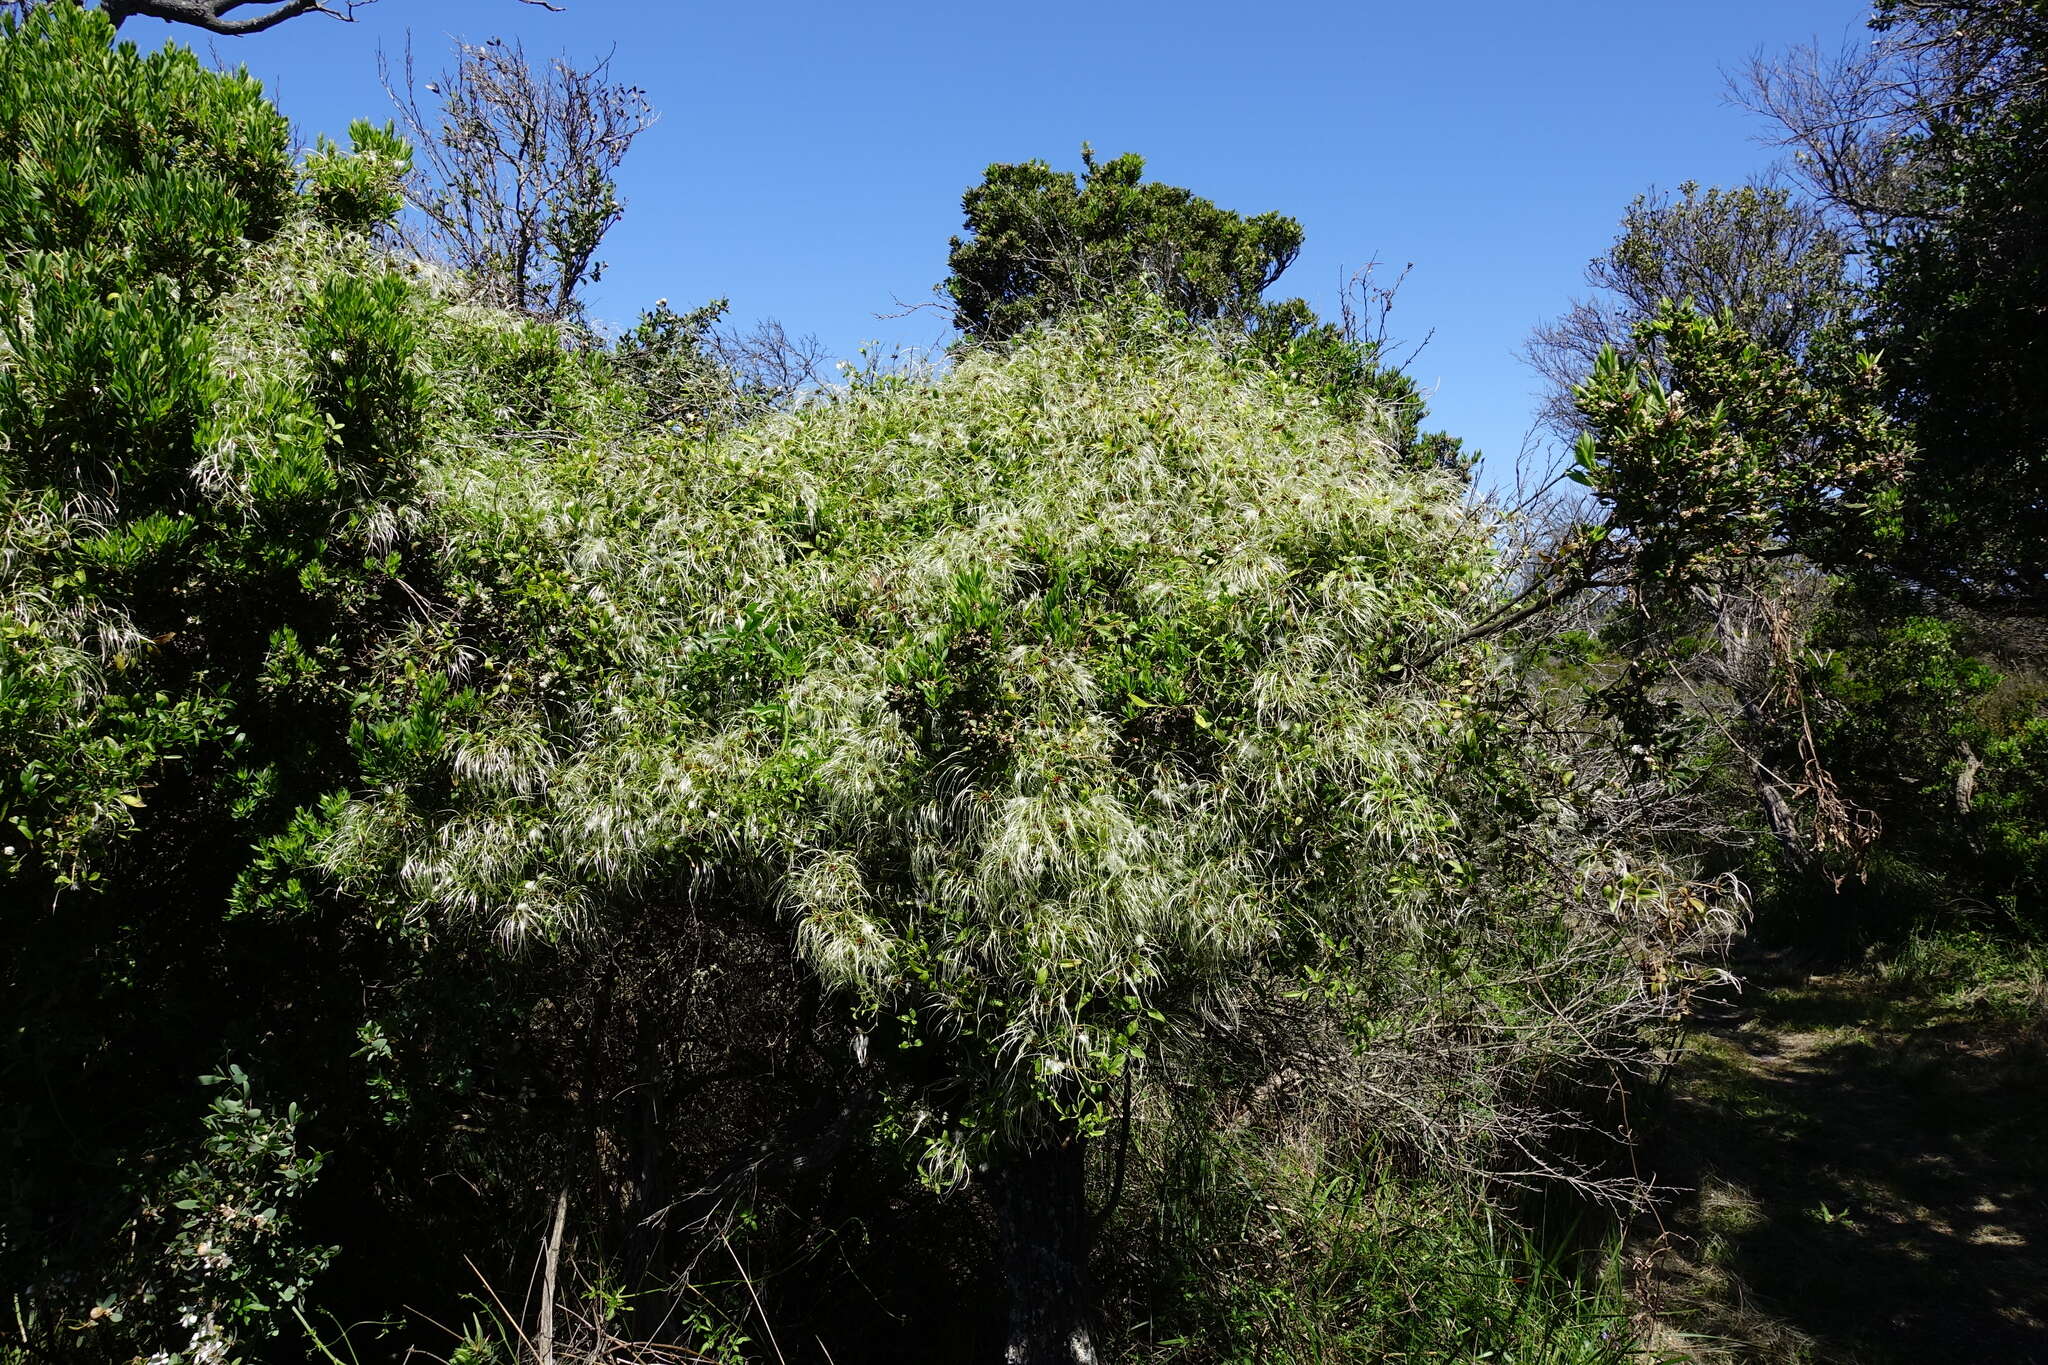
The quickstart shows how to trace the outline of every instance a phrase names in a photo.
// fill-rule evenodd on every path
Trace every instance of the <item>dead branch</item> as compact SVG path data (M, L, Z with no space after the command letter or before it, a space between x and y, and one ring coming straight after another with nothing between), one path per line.
M232 11L247 8L260 0L103 0L102 10L117 29L127 18L142 17L189 25L223 36L239 36L262 32L294 18L316 13L353 23L356 10L372 3L376 0L342 0L339 8L322 0L282 0L269 10L245 17L230 17ZM560 13L565 7L550 0L519 0L525 4Z
M287 0L262 13L242 18L230 18L231 11L248 7L254 0L104 0L102 8L117 29L126 19L138 16L194 26L215 34L233 36L258 33L305 14L317 13L352 22L355 10L375 0L344 0L338 9L320 0Z
M572 319L579 312L578 290L602 277L604 266L594 253L624 212L615 174L635 138L656 119L642 89L611 80L609 56L585 69L558 58L536 70L519 44L494 39L482 44L458 44L456 68L422 84L416 81L409 44L399 81L380 53L379 73L422 163L405 190L418 218L400 232L412 250L448 260L490 304L552 321ZM422 105L422 92L436 107Z

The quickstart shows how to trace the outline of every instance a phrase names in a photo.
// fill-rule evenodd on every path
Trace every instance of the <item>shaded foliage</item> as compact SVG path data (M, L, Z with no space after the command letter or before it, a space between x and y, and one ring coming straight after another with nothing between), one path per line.
M246 1077L195 1127L194 1080L329 998L322 927L298 927L285 939L226 914L254 840L293 828L296 808L346 778L346 689L314 660L350 659L392 614L389 498L403 495L417 450L415 335L400 286L356 252L357 274L336 273L274 317L274 349L253 366L236 333L253 255L292 250L296 198L284 124L247 76L211 74L178 48L142 57L96 12L51 5L0 31L0 210L11 217L1 398L10 439L0 466L0 568L5 580L5 772L7 1040L0 1062L11 1104L0 1256L46 1344L198 1351L217 1335L261 1339L326 1258L317 1241L295 1249L284 1237L320 1162L299 1150L290 1098L252 1102ZM360 235L390 164L328 152L307 171L329 222ZM318 1027L264 1057L294 1085L318 1088ZM223 1009L249 979L270 984Z
M1923 40L1952 33L1939 59L1976 68L1944 103L1919 108L1903 154L1915 170L1904 217L1878 249L1869 335L1886 352L1890 406L1912 429L1918 449L1897 559L1902 570L1954 598L1992 609L2041 615L2048 608L2048 371L2040 319L2048 301L2048 173L2037 151L2048 136L2048 88L2037 77L2048 56L2048 25L2035 5L1987 7L1894 3L1879 9L1883 31Z
M1660 244L1634 209L1608 263L1623 281L1674 296L1686 262L1743 255L1756 213L1805 225L1808 245L1762 276L1824 305L1816 329L1771 332L1775 307L1712 314L1668 296L1600 355L1575 391L1578 479L1593 489L1603 515L1559 544L1548 601L1589 580L1621 587L1626 596L1606 633L1636 649L1626 692L1643 739L1706 723L1728 740L1777 849L1758 871L1807 922L1849 936L1909 922L1927 897L2030 919L2041 911L2038 863L2006 812L2031 808L2030 746L2041 705L2029 628L2040 586L2036 410L2036 170L2030 153L2042 94L2038 5L1881 5L1869 51L1830 64L1808 52L1752 72L1751 98L1782 122L1816 202L1803 208L1776 191L1731 217L1697 216L1711 249L1629 254L1630 243ZM1569 372L1572 338L1550 333L1536 345ZM1838 264L1850 244L1870 265L1845 291Z

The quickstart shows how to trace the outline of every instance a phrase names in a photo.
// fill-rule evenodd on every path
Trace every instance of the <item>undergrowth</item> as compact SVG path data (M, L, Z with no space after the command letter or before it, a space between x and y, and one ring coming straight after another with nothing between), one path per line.
M2048 941L2035 933L1935 922L1916 926L1897 946L1870 950L1861 968L1888 996L1931 1009L1943 1018L1974 1021L1996 1031L2039 1031L2048 1026Z
M1613 1237L1596 1237L1590 1249L1568 1237L1542 1238L1503 1214L1497 1202L1460 1183L1405 1174L1383 1156L1290 1147L1275 1151L1239 1141L1179 1154L1148 1226L1137 1233L1150 1271L1142 1301L1129 1303L1121 1359L1165 1365L1283 1361L1305 1365L1364 1360L1435 1362L1499 1361L1520 1365L1598 1365L1637 1358Z

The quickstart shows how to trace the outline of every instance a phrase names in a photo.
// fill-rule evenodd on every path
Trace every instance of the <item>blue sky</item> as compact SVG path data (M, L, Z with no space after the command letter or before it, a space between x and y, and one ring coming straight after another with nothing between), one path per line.
M347 25L310 15L255 37L217 40L218 57L250 66L306 136L389 111L374 74L377 47L396 53L410 34L423 69L436 70L451 38L523 37L533 58L560 53L584 62L616 47L615 74L647 90L662 120L641 138L621 175L629 213L604 250L611 269L590 297L598 318L627 324L657 296L682 304L725 295L740 322L770 315L846 356L865 341L926 346L946 335L935 312L878 318L930 297L959 221L959 197L989 162L1039 158L1071 170L1084 139L1105 155L1142 152L1150 174L1247 213L1279 209L1305 224L1307 248L1279 287L1332 310L1345 273L1377 258L1384 273L1414 263L1392 319L1397 336L1435 336L1412 370L1434 392L1434 421L1487 451L1497 479L1529 427L1535 383L1517 356L1531 326L1564 308L1631 197L1654 184L1739 182L1772 159L1755 118L1727 103L1724 76L1760 50L1856 38L1866 9L1847 0L1408 4L1076 3L682 4L571 0L561 15L506 0L380 0ZM134 19L123 35L153 45L168 26Z

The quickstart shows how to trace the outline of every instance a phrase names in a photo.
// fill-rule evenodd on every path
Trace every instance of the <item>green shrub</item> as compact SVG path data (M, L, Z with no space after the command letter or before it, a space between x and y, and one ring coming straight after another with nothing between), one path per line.
M0 144L9 152L0 168L0 243L11 269L86 283L96 295L120 294L153 276L180 281L189 295L216 291L231 281L246 243L266 240L281 224L294 195L288 125L247 72L226 76L206 70L191 50L172 46L144 56L133 44L113 44L113 27L103 14L80 6L46 4L19 21L8 15L0 44Z
M716 439L594 443L545 460L518 446L425 466L422 485L460 632L422 629L355 714L355 765L373 781L342 805L318 853L326 876L389 915L565 954L633 939L636 923L678 888L791 935L800 964L827 992L850 1093L881 1087L884 1134L935 1189L985 1181L996 1198L1059 1161L1066 1192L1119 1123L1127 1089L1175 1085L1212 1053L1239 1057L1235 1083L1301 1048L1323 1059L1328 1102L1360 1124L1428 1114L1400 1139L1422 1158L1485 1164L1504 1143L1542 1141L1541 1096L1640 1047L1639 1028L1679 999L1667 967L1709 909L1678 868L1606 845L1598 833L1636 794L1538 746L1499 660L1481 649L1426 663L1486 596L1495 566L1486 524L1464 512L1455 480L1402 466L1374 426L1349 423L1305 387L1220 349L1214 336L1145 310L1070 318L932 375L888 375Z
M300 831L332 787L346 783L347 664L391 625L393 501L409 491L429 395L417 376L411 287L376 269L368 233L395 144L359 137L361 161L327 151L311 180L361 190L351 210L296 195L285 122L248 77L207 72L189 51L115 46L105 17L82 7L52 4L0 25L0 502L0 865L7 882L0 1073L37 1077L0 1136L0 1278L41 1333L34 1350L220 1352L267 1335L329 1258L325 1245L294 1225L292 1207L315 1173L289 1099L255 1109L240 1072L194 1134L187 1085L225 1052L263 1051L262 1070L286 1096L319 1085L278 1036L295 1008L313 1037L329 1026L312 1002L320 952L230 924L229 897L307 906L297 869L249 852ZM90 1285L112 1286L106 1303L79 1298Z
M297 1206L320 1172L323 1154L305 1152L296 1133L302 1118L296 1103L275 1111L255 1104L252 1081L239 1066L229 1065L226 1074L201 1077L201 1084L219 1088L202 1123L197 1152L173 1169L143 1176L133 1237L101 1272L99 1283L111 1286L76 1328L101 1358L143 1357L205 1363L282 1333L335 1249L302 1244L294 1224Z
M428 907L510 933L550 936L690 865L758 869L795 918L803 958L903 1047L946 1045L979 1079L931 1130L934 1176L957 1180L992 1135L1057 1114L1092 1129L1105 1087L1149 1047L1162 1007L1222 988L1292 917L1282 906L1377 900L1354 871L1324 872L1335 850L1420 849L1447 827L1428 793L1442 703L1388 673L1405 644L1450 621L1486 573L1486 544L1443 486L1395 476L1369 438L1322 417L1301 390L1229 368L1207 341L1086 325L962 364L942 382L886 383L703 448L467 473L451 536L520 547L457 591L482 612L519 621L485 647L496 696L448 736L459 805L445 818L399 787L350 811L335 870L351 878L372 849Z
M2038 924L2048 903L2048 717L2035 716L1987 744L1985 790L1980 802L1988 841L2012 878L2014 911Z
M332 139L322 136L302 166L306 192L320 220L343 231L370 232L392 221L403 208L402 184L412 167L412 150L389 121L381 127L357 119L350 127L351 150L344 153Z

